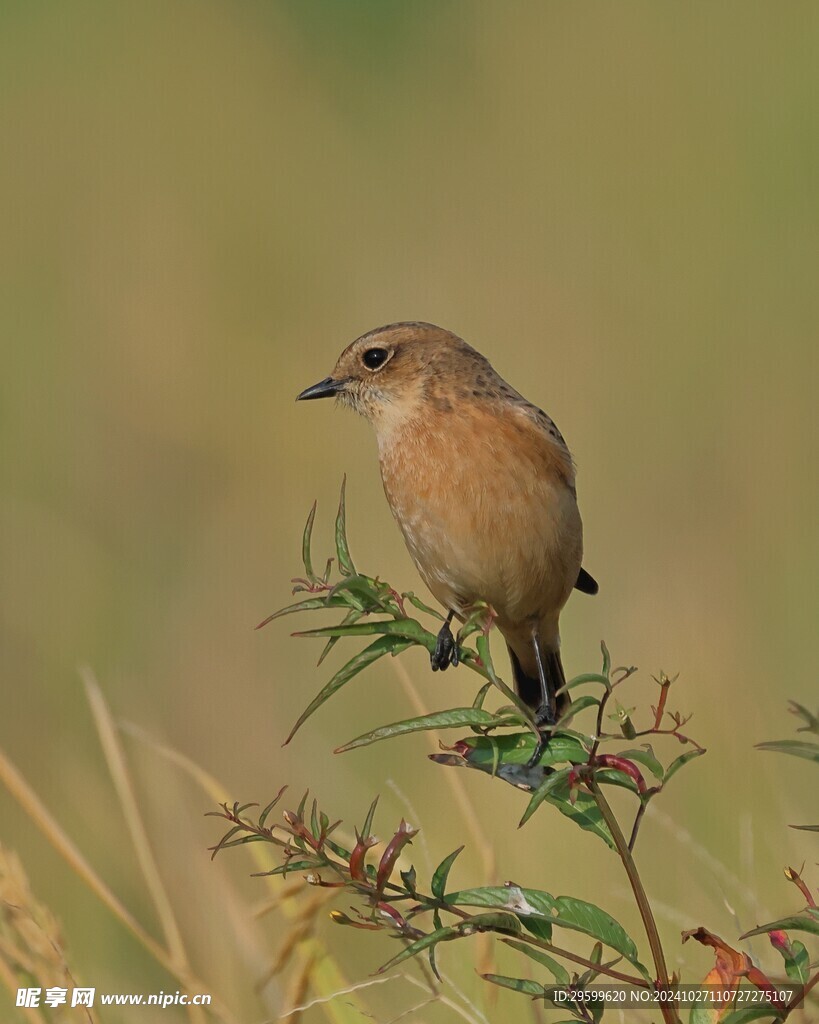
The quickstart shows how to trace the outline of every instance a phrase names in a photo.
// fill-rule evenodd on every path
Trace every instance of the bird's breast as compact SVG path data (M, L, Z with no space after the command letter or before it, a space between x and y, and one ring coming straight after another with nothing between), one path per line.
M418 570L431 591L445 606L460 611L477 600L488 601L504 621L519 622L542 615L544 609L563 607L576 579L582 555L582 530L565 453L555 449L550 439L511 416L505 417L472 409L465 413L434 411L379 439L381 472L387 498Z

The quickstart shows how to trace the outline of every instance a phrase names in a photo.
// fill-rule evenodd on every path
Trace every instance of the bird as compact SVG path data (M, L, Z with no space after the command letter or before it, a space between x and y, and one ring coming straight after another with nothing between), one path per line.
M454 333L431 323L408 321L382 326L363 335L344 348L330 376L298 394L298 401L332 397L364 416L375 429L384 493L422 580L447 613L430 660L434 671L458 664L460 651L450 628L454 617L463 622L479 602L487 604L507 645L517 694L532 710L538 730L552 731L570 704L560 652L559 616L574 588L589 595L598 593L597 581L582 567L583 531L576 495L574 462L565 440L552 419L508 384L479 352Z

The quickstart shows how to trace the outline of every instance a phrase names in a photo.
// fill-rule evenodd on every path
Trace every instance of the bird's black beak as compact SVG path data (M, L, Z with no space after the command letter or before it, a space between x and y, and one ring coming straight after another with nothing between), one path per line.
M337 380L331 377L328 377L301 392L297 397L296 401L315 399L334 396L341 390L346 382L345 380Z

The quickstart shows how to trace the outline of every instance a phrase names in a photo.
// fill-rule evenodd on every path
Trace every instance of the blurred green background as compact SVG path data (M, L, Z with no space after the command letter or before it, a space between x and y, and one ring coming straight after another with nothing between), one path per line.
M811 818L816 792L797 761L751 750L753 743L792 734L786 699L815 703L815 432L819 7L815 3L617 4L413 2L81 2L61 5L7 0L0 9L1 423L0 639L4 682L0 744L142 924L157 932L76 670L91 665L115 714L197 761L241 799L265 801L284 783L313 789L332 816L360 822L373 794L381 792L381 835L403 815L424 829L413 850L420 875L468 837L422 736L335 757L331 748L370 727L411 713L392 665L380 663L319 712L288 749L280 741L332 668L314 669L318 648L290 639L291 619L254 634L252 625L287 601L308 506L318 497L317 552L328 551L340 477L347 472L349 535L360 565L405 589L422 590L382 496L374 443L366 424L327 403L296 407L295 393L329 373L340 349L365 330L399 319L430 319L461 334L558 423L576 455L588 568L602 583L598 599L575 596L562 617L566 671L596 670L603 638L618 662L641 667L630 694L644 706L654 699L653 672L681 673L675 699L710 754L676 779L661 805L678 831L656 819L645 826L641 862L676 967L679 929L705 923L728 937L798 903L780 869L816 859L814 840L785 826ZM196 969L248 1024L278 1015L283 983L253 992L284 927L276 918L245 928L247 907L268 893L241 852L210 862L205 848L220 835L205 795L172 765L126 737L141 806ZM466 772L462 781L498 852L500 877L601 902L641 939L619 865L602 845L545 810L518 834L524 796ZM146 992L176 987L73 876L5 793L0 793L0 841L21 853L36 892L59 916L76 973L102 990ZM363 979L396 948L382 937L329 929L326 934L351 982ZM418 653L404 660L430 709L471 701L475 678L464 671L434 677ZM366 992L371 1011L383 1022L423 998L399 979ZM476 1004L487 997L464 945L443 966ZM471 843L452 878L461 887L484 882L481 852ZM703 977L711 958L685 946L688 976ZM454 1020L453 1010L433 1004L412 1019ZM124 1011L105 1020L147 1020L147 1011ZM2 1020L17 1012L0 993Z

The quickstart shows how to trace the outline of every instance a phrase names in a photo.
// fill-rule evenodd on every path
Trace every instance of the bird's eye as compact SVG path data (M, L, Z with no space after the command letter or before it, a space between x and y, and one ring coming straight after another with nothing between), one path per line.
M364 352L363 357L364 364L368 369L373 370L377 369L384 364L388 357L389 353L386 349L380 348L373 348Z

